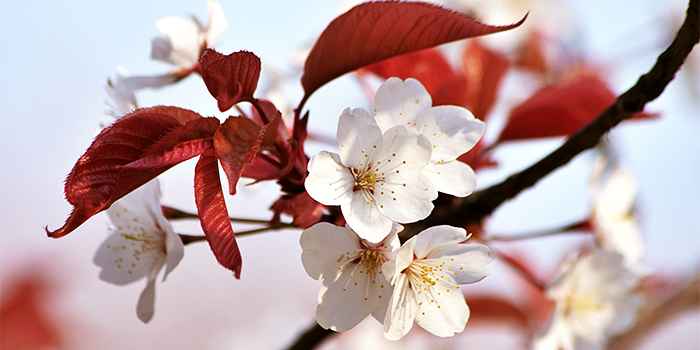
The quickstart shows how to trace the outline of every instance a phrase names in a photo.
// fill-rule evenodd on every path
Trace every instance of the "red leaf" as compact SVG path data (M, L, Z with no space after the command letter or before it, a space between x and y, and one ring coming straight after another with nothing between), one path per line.
M325 206L317 202L309 196L307 192L303 192L295 195L284 195L273 204L272 208L274 212L273 223L279 223L281 214L291 215L293 218L292 226L303 228L307 228L319 222L323 214Z
M372 64L364 68L363 71L369 71L385 79L392 77L397 77L403 80L410 78L418 79L434 99L437 97L441 87L448 81L458 78L449 64L441 52L436 49L427 49L398 56Z
M259 58L252 53L245 51L241 51L225 56L211 49L205 50L200 59L202 77L211 95L217 99L219 111L224 112L240 101L250 101L256 89L260 74L261 68L261 63Z
M528 316L521 308L509 301L500 297L494 296L475 296L466 299L470 309L470 323L489 322L495 322L500 324L509 323L516 326L525 328L529 325Z
M474 171L484 168L488 168L496 166L498 164L490 157L490 153L484 147L484 143L482 138L471 150L464 154L458 157L458 160L463 162L469 165Z
M64 348L64 338L60 332L61 328L56 317L55 311L50 306L54 300L56 291L49 281L39 275L22 276L22 280L9 284L6 280L3 289L3 296L0 305L0 332L2 336L0 340L0 349L58 349Z
M515 24L506 26L493 26L482 24L463 14L457 13L431 4L415 2L392 2L372 2L360 4L337 18L325 29L312 49L305 63L302 83L307 97L324 84L344 74L372 63L403 54L428 48L452 41L498 32L519 26L526 18Z
M213 143L211 139L196 139L179 143L169 150L156 153L146 156L123 166L123 168L140 169L161 167L162 166L172 166L201 154L206 150L212 147Z
M281 115L278 113L274 120L269 124L261 128L256 123L249 119L244 117L229 117L221 126L214 135L214 147L217 157L220 161L229 181L229 192L233 195L236 191L236 184L247 165L252 163L261 147L264 141L271 139L270 133L274 136L280 121Z
M616 100L616 96L604 82L597 75L582 73L560 82L546 87L538 91L530 98L513 110L497 141L498 142L571 135L592 121ZM636 117L652 117L652 115L641 113Z
M202 154L195 168L195 199L203 231L218 262L223 266L233 271L235 277L240 278L242 261L240 253L230 221L221 186L218 167L214 151L210 149Z
M470 110L477 119L486 120L486 119L496 99L498 88L502 79L510 65L509 60L502 54L489 49L481 44L476 39L467 46L462 58L462 71L466 79L467 85L467 102L464 106Z
M67 201L75 207L63 226L59 229L52 232L46 229L48 235L56 239L71 232L96 213L106 209L117 200L167 170L172 165L167 165L144 169L123 168L123 166L141 158L146 150L174 129L180 126L185 122L201 116L193 112L174 107L155 107L136 111L118 120L111 126L106 128L98 135L85 153L78 160L66 180L65 193Z
M182 126L175 128L148 149L141 158L134 162L125 165L124 168L151 168L168 165L171 166L199 155L212 146L212 140L213 136L220 124L219 120L213 117L203 118L193 120Z

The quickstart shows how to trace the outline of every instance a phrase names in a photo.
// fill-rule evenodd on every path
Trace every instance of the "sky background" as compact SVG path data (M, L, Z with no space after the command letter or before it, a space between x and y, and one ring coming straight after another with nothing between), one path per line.
M300 262L299 231L282 231L238 239L244 261L241 281L217 264L206 244L187 245L184 259L165 283L157 283L156 312L152 322L144 326L135 316L135 305L145 281L120 288L100 281L91 257L106 237L107 215L99 214L69 235L57 240L47 238L43 227L60 228L72 207L63 198L63 180L98 132L100 124L111 123L104 88L107 77L114 77L119 65L134 75L153 75L167 72L170 66L149 59L151 38L159 34L154 22L161 17L194 15L206 19L206 1L129 1L114 2L82 1L1 2L0 10L0 292L26 275L38 274L52 283L52 296L45 302L73 349L130 349L173 348L182 349L279 348L293 340L296 333L312 324L319 284L306 275ZM622 124L607 136L623 163L633 171L640 184L638 209L647 244L646 263L654 270L689 273L700 257L700 108L698 104L698 53L694 54L695 70L686 69L647 110L663 114L659 120ZM630 87L653 63L681 22L685 1L644 0L624 2L570 0L561 3L576 31L568 34L579 51L603 69L614 91L619 93ZM262 58L264 75L274 70L291 71L290 61L298 50L311 45L326 25L339 13L337 2L317 0L311 1L221 1L230 26L215 48L224 53L246 49ZM590 209L586 191L592 154L584 154L495 212L487 227L491 233L515 234L565 225L584 218ZM340 112L347 107L369 107L355 79L347 75L320 89L309 101L311 131L333 137ZM173 105L224 118L199 77L192 76L179 84L156 91L138 92L140 106ZM501 168L479 174L480 188L497 182L513 172L523 169L558 146L561 139L541 142L510 144L495 151ZM226 199L231 216L269 219L267 208L277 197L275 184L240 186L239 195ZM163 204L195 212L192 185L194 163L189 160L162 175ZM569 236L518 243L517 248L529 251L534 262L552 267L578 240ZM678 321L645 344L645 350L678 338L688 340L681 348L696 349L700 344L697 334L700 319L697 312ZM365 336L342 336L331 345L352 347L361 344L400 345L381 341L381 327L370 319L359 325ZM458 336L478 348L501 330L482 330ZM423 337L415 329L402 344L418 348L428 344L454 344ZM176 232L190 234L202 233L197 222L175 224ZM302 93L296 82L286 87L288 102L296 104ZM496 288L506 276L495 273L476 289ZM504 96L521 96L516 78L504 85ZM501 341L503 348L513 348L520 339L511 337ZM308 147L309 154L334 146L315 144ZM504 23L517 21L524 13L507 14ZM487 137L498 129L498 117L487 128ZM495 35L491 41L513 40ZM237 232L247 227L235 224Z

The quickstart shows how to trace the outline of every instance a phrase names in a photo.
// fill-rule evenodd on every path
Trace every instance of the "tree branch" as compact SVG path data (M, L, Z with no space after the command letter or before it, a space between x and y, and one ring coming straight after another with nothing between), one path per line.
M329 336L335 333L334 331L325 329L320 326L315 322L310 328L300 335L298 339L287 349L290 350L300 350L313 349Z
M421 222L408 226L405 231L408 235L401 237L405 239L428 227L444 224L462 227L472 223L477 223L489 215L504 202L513 198L523 190L532 186L551 172L566 164L578 154L596 145L602 136L622 121L643 110L645 104L657 98L673 78L694 46L700 39L699 15L700 11L699 0L690 0L685 20L671 45L660 55L652 69L646 74L640 77L636 84L626 92L619 96L616 101L595 120L572 136L559 148L526 170L512 175L502 183L474 193L445 213L431 216ZM296 340L289 349L299 350L312 349L334 332L322 328L315 323ZM295 114L299 114L302 103Z
M690 0L685 20L672 43L658 58L652 69L640 78L634 86L618 97L616 101L592 122L573 135L559 148L527 169L512 175L500 184L475 192L445 212L431 216L423 221L408 227L402 238L406 239L428 227L444 224L462 227L479 222L489 215L504 202L513 198L524 190L534 185L544 177L565 164L582 152L595 146L602 136L622 121L643 110L645 104L657 98L673 78L694 46L699 40L700 32L698 19L700 11L698 0Z

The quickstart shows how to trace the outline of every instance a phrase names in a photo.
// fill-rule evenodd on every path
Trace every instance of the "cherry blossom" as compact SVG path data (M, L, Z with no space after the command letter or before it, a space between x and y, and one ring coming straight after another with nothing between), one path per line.
M374 115L380 128L383 132L397 125L403 125L415 132L425 136L430 140L432 151L429 164L422 171L436 187L438 191L460 197L468 196L474 189L476 185L476 176L471 168L466 164L457 160L458 157L473 148L483 135L485 124L473 116L471 112L464 108L456 106L442 106L432 107L432 101L431 97L425 88L419 81L410 78L403 81L397 78L390 78L379 87L374 102Z
M384 331L386 339L397 340L407 334L414 322L432 334L442 337L448 337L463 331L469 318L470 312L460 288L459 284L478 282L490 274L486 265L494 259L488 247L478 244L462 244L468 237L464 229L450 226L436 226L427 229L405 242L397 252L395 260L387 262L383 267L384 273L394 289L384 321Z
M137 306L137 315L140 320L145 323L151 319L154 313L155 289L155 282L158 272L166 265L166 269L163 279L175 268L182 258L184 253L184 246L178 235L173 230L171 225L162 214L160 203L160 191L158 181L151 181L113 204L107 211L111 221L115 227L111 230L111 234L98 250L94 258L94 263L101 268L100 279L118 285L126 285L143 278L147 279L146 287L141 294Z
M601 189L602 177L607 161L601 157L596 160L592 182L593 209L592 222L596 234L596 238L603 249L622 254L628 266L638 265L643 257L645 248L641 228L634 214L634 204L638 188L635 178L626 168L618 165L613 166L607 179Z
M435 188L421 172L428 162L431 154L430 143L426 137L410 131L401 125L387 130L383 135L374 118L364 109L345 109L339 120L337 135L340 155L324 151L312 157L308 165L309 174L305 182L306 190L313 199L325 205L340 205L344 217L349 226L362 238L374 243L382 241L389 233L394 222L407 223L418 221L428 216L433 208L432 201L438 196Z
M604 346L607 338L624 331L634 324L636 317L636 311L642 302L641 296L632 293L640 277L625 266L623 256L617 253L600 250L588 255L572 257L562 265L562 272L547 291L548 297L557 303L549 328L545 334L534 342L535 350L571 350L584 346Z
M308 274L315 279L323 279L323 284L319 293L316 317L318 324L327 329L338 331L348 331L371 314L378 320L383 320L388 304L392 289L382 272L382 264L394 259L394 254L400 245L397 233L404 228L395 223L390 234L379 243L373 244L361 238L348 227L340 227L327 223L319 223L303 231L300 242L303 249L302 262Z
M158 28L165 36L152 39L151 58L172 64L176 71L184 71L192 69L198 62L202 52L207 48L211 48L216 41L222 36L227 27L227 22L221 6L217 0L207 0L208 22L205 26L196 18L189 19L176 17L162 18L155 23Z

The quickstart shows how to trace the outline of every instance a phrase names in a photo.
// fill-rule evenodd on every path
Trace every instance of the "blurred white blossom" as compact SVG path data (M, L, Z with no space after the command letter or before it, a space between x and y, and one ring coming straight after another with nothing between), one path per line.
M211 48L214 44L223 34L227 27L227 21L220 4L215 0L207 0L208 21L205 26L195 17L190 18L170 17L163 18L157 21L156 25L164 36L153 38L152 44L151 58L172 64L175 71L189 70L197 64L202 52L207 48Z
M548 329L544 335L534 341L534 350L571 350L583 347L603 349L608 338L626 330L636 322L636 312L643 300L641 296L633 293L638 283L640 276L626 267L621 254L600 250L587 255L570 257L562 266L561 273L547 291L548 297L556 303L554 313Z

